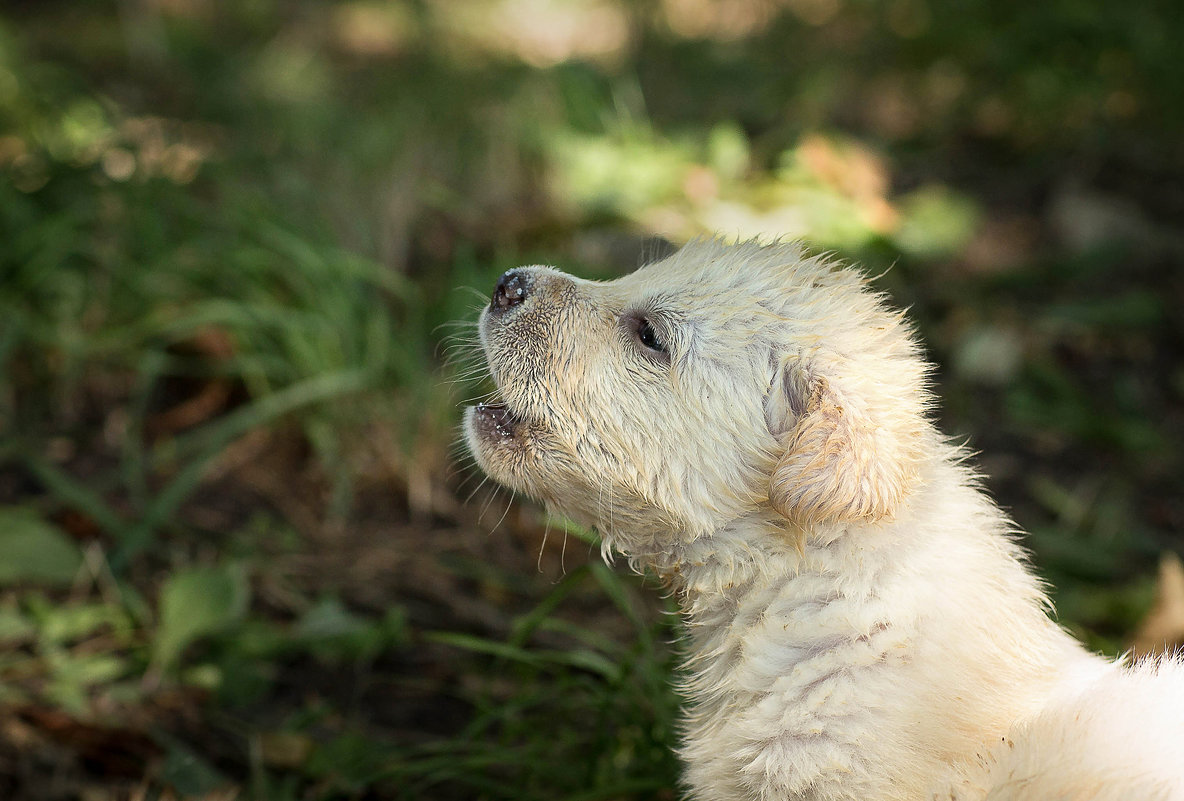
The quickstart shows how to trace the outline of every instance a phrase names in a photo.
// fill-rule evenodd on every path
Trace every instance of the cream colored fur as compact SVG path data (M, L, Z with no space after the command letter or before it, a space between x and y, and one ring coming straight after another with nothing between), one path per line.
M1184 799L1184 668L1178 660L1122 666L1089 654L1049 619L1049 605L1004 515L979 487L963 453L940 436L929 415L927 369L909 325L854 271L805 256L796 246L704 241L615 281L590 283L541 266L515 272L513 303L488 308L480 323L481 343L503 403L467 410L466 435L479 464L495 479L600 532L606 546L664 577L678 595L686 624L684 759L688 797L704 801L746 799L1157 800ZM642 326L649 326L661 349L647 348Z

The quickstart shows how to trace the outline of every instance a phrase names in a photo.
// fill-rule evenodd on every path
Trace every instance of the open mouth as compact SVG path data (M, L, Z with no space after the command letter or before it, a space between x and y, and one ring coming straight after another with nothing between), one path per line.
M509 408L504 402L478 403L474 408L474 423L485 434L491 436L495 435L504 439L512 439L515 435L518 427L522 421Z

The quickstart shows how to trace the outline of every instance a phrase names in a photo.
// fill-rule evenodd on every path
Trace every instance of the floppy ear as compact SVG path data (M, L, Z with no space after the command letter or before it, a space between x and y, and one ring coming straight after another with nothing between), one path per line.
M902 499L917 482L921 428L904 413L876 412L873 400L848 396L824 376L811 374L799 366L783 366L775 379L766 407L770 428L785 448L771 477L769 498L774 508L798 526L843 522L873 522L892 517Z

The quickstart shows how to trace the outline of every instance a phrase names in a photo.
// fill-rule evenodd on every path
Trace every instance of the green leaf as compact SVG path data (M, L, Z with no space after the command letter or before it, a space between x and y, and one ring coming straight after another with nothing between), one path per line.
M158 734L158 740L166 740L168 748L165 760L160 768L160 779L165 785L174 789L184 797L190 798L207 797L231 784L224 774L203 757L178 741Z
M0 586L22 583L29 584L62 585L69 584L75 577L82 564L82 555L76 544L60 529L44 520L31 510L18 507L0 507Z
M44 656L50 669L50 680L45 690L51 700L73 714L85 715L90 705L90 688L111 683L127 674L129 670L128 659L116 654L78 654L59 649L49 649Z
M895 243L901 250L920 257L937 258L960 251L970 240L978 228L980 213L977 205L968 197L940 185L931 185L919 188L900 200L903 222L894 237Z
M32 623L18 609L7 607L0 607L0 642L9 644L26 640L34 633L35 629Z
M405 622L399 609L392 609L380 620L370 619L351 613L338 598L328 597L306 612L294 629L295 637L317 657L329 662L350 659L370 659L386 648L399 644L405 637Z
M58 605L47 602L41 598L35 600L31 598L27 601L29 610L34 615L39 635L43 641L53 643L66 643L88 637L106 626L118 637L120 642L130 641L133 625L126 613L117 606L105 603Z
M367 621L349 611L339 599L330 597L322 600L304 614L296 627L296 634L302 638L321 639L354 635L364 630L367 626Z
M173 666L185 648L199 638L225 630L242 618L248 605L249 589L244 569L241 563L206 567L194 567L177 572L167 580L161 590L158 629L153 648L153 658L158 667L163 670Z

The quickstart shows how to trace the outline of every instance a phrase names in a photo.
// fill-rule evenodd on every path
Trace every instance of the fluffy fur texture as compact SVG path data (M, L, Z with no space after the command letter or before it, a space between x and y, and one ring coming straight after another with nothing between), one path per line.
M508 272L480 322L481 342L501 399L466 411L466 437L480 465L495 479L602 533L606 546L666 578L680 599L688 634L685 679L685 782L693 799L950 800L1184 799L1184 665L1171 659L1126 667L1089 654L1048 618L1049 602L1025 563L1009 521L979 487L961 452L940 435L930 418L927 370L910 327L857 272L806 256L794 245L725 244L714 240L690 244L671 257L612 282L589 282L540 266Z

